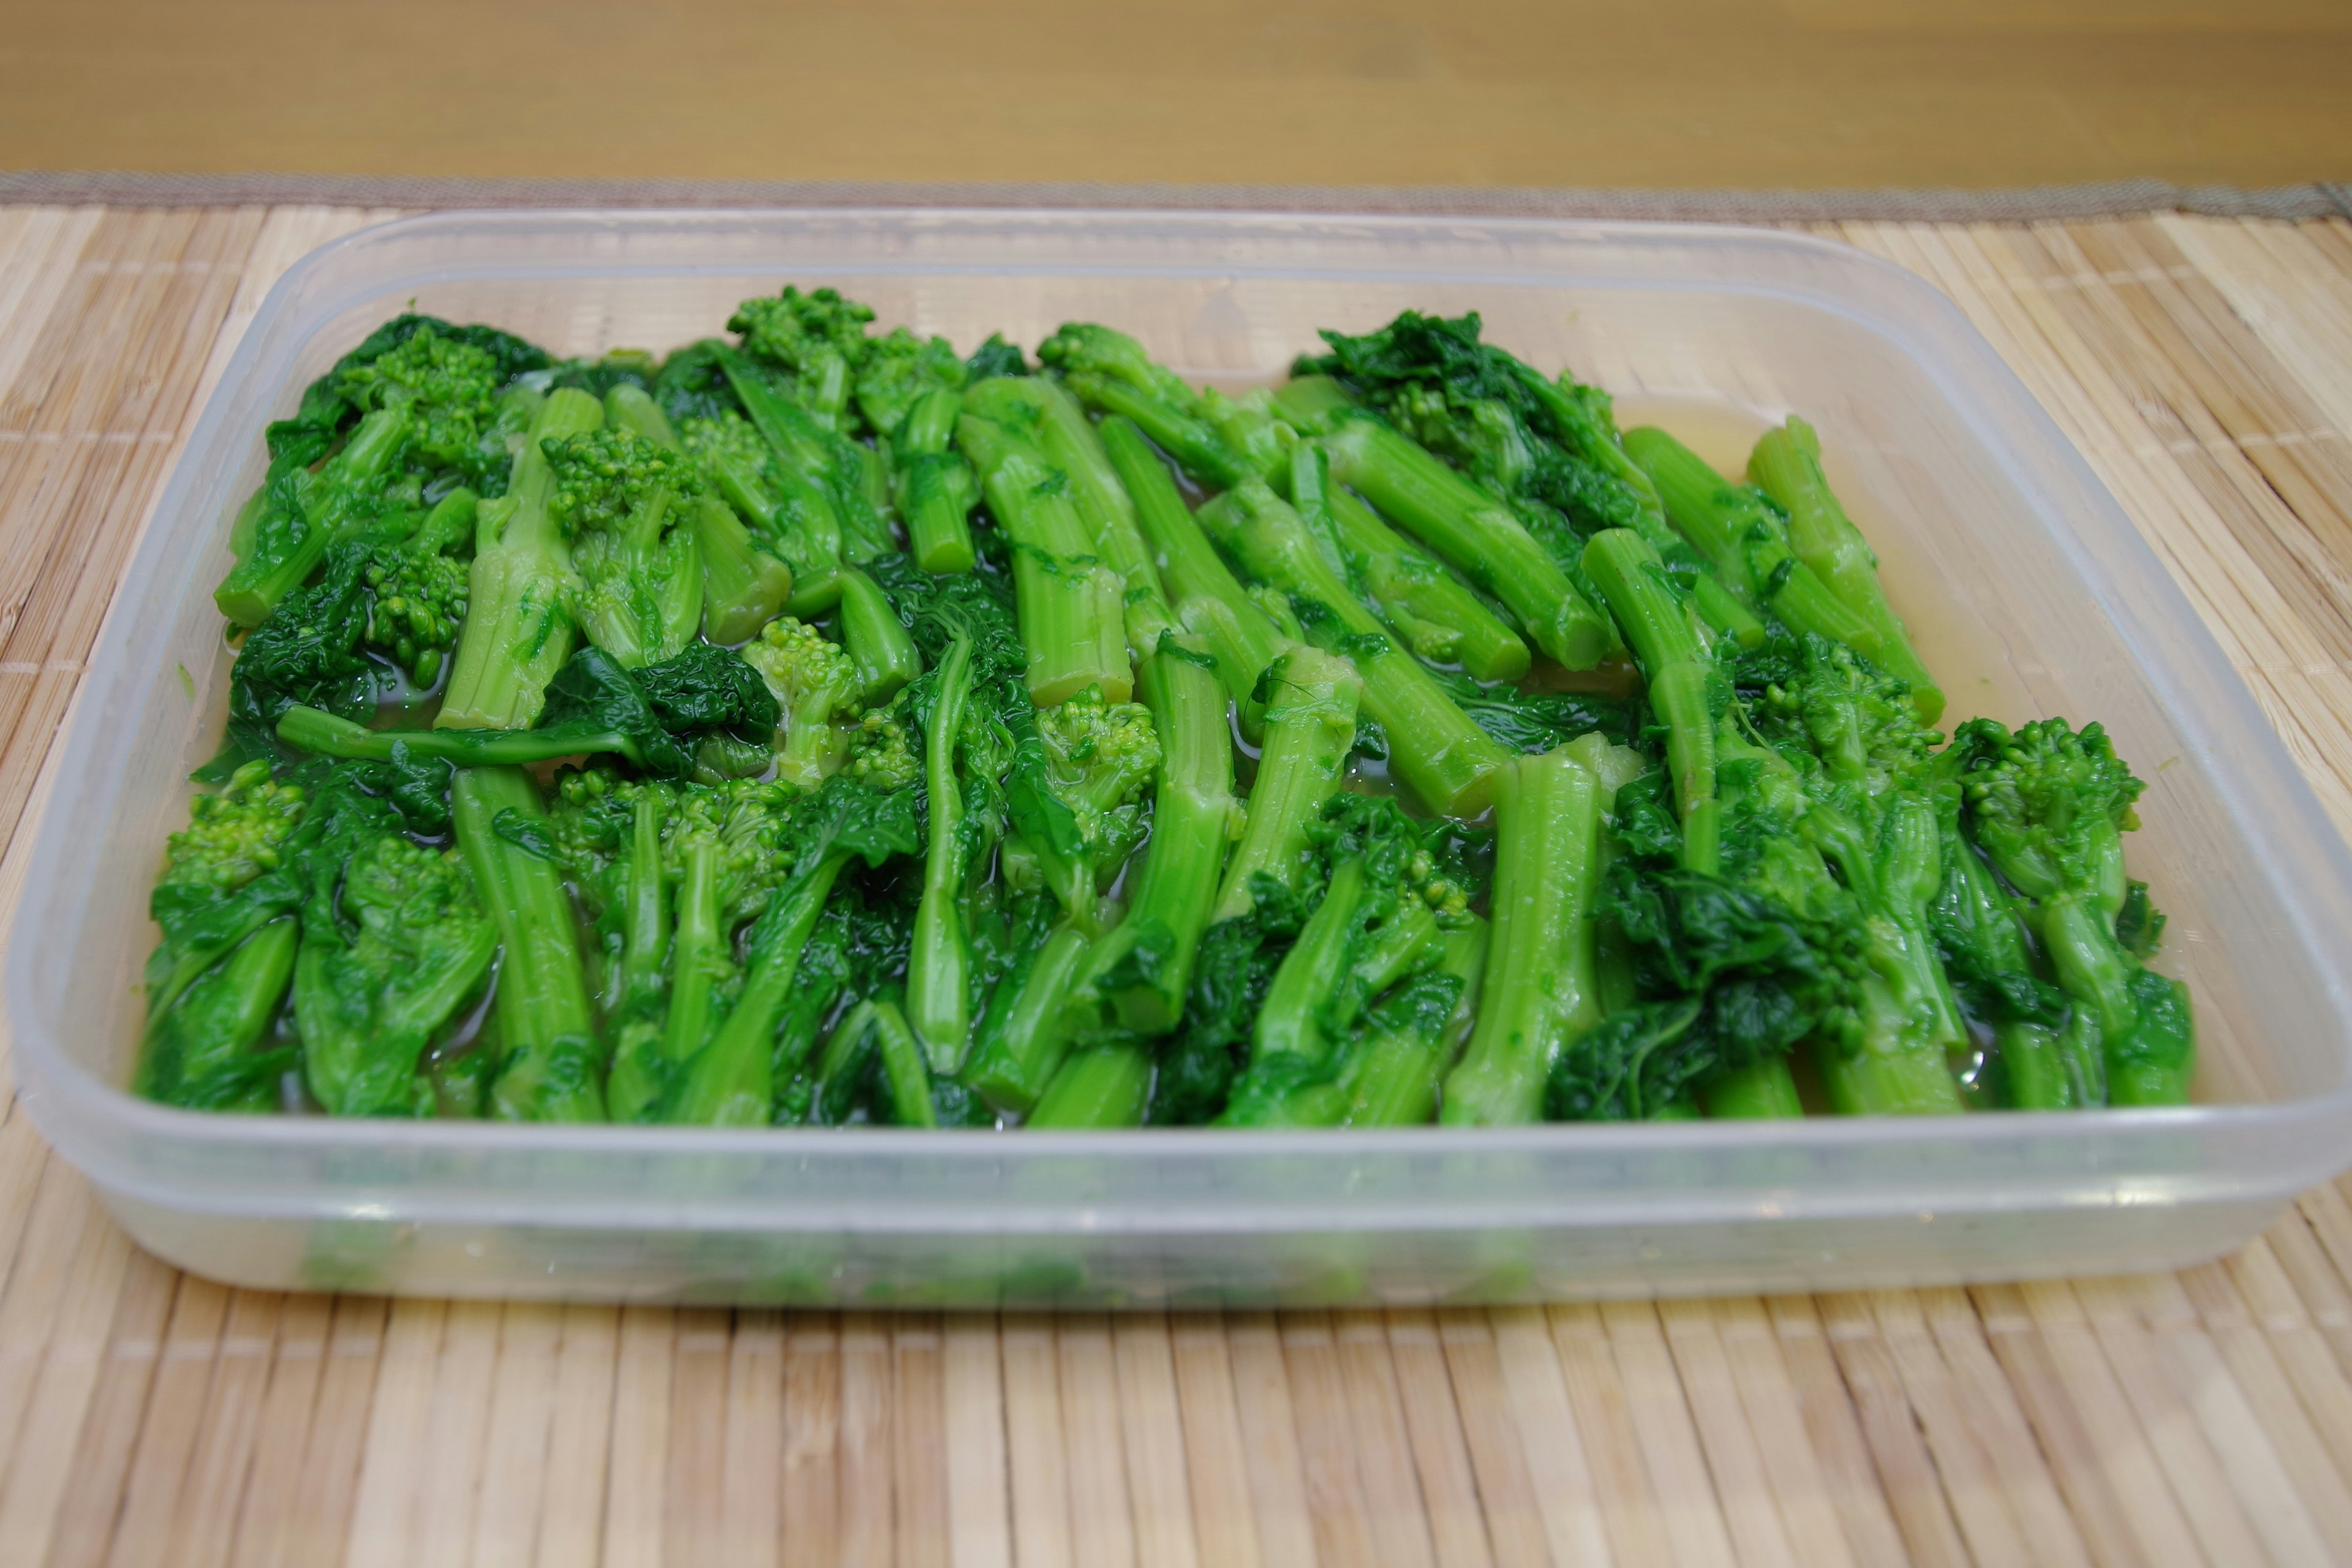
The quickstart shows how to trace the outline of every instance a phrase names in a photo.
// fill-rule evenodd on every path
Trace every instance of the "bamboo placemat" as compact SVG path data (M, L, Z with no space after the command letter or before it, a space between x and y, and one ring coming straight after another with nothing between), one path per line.
M2352 1214L2342 1183L2313 1191L2242 1255L2173 1276L1780 1299L1400 1312L953 1316L558 1307L251 1294L181 1275L133 1250L16 1109L0 1061L0 1563L225 1565L968 1565L1627 1564L2315 1564L2352 1560ZM2250 681L2342 827L2352 814L2352 226L2162 216L2017 226L1851 223L1822 229L1914 268L1948 291L2003 353L2139 521ZM311 246L387 214L352 207L0 207L0 900L23 876L17 833L128 547L195 410L270 279Z

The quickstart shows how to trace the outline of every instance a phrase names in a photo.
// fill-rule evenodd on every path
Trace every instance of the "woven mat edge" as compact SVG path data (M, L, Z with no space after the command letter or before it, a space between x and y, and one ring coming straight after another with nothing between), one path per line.
M0 171L0 204L162 206L320 205L421 208L491 207L1014 206L1252 210L1782 223L1812 221L2032 222L2179 211L2215 216L2293 220L2352 216L2352 184L2319 182L2252 189L2226 185L2182 185L2155 179L1996 189L1738 190L1176 184L539 179L283 174Z

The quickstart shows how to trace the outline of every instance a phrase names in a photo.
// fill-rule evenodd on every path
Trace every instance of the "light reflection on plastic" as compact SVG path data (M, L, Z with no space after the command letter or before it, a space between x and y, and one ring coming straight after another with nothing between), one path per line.
M2124 1183L2115 1185L2084 1190L2066 1194L2062 1201L2071 1206L2116 1207L2158 1207L2176 1205L2182 1200L2170 1185L2149 1183Z
M2112 1190L2111 1201L2115 1206L2172 1206L2179 1201L2168 1186L2153 1184L2126 1184Z

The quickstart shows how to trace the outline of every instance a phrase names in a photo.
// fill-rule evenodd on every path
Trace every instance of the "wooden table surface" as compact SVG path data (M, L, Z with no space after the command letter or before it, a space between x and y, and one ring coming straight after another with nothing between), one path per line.
M2352 1561L2352 1208L2340 1184L2309 1193L2245 1253L2178 1275L1775 1299L1480 1310L1041 1317L552 1307L248 1293L183 1276L133 1250L16 1106L0 1064L0 1563L33 1565L1054 1565L1542 1564L2299 1564ZM2013 227L1848 224L1829 230L1944 287L2010 361L2146 531L2272 715L2341 826L2352 809L2352 226L2159 217ZM268 281L310 246L381 216L350 208L81 209L0 207L0 898L12 907L42 769L121 565L195 410Z
M871 0L857 5L724 0L617 4L610 0L408 0L396 7L274 0L87 0L12 7L0 36L0 167L549 176L1702 186L2003 185L2147 176L2252 185L2352 177L2352 5L2335 0L1194 0L1181 6L1104 5L1098 0Z

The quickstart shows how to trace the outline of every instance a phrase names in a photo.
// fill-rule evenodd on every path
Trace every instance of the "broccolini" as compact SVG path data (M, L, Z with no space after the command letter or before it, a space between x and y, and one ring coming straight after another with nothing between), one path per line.
M562 361L497 330L402 315L342 358L269 433L266 479L228 525L230 567L216 596L235 639L226 738L155 883L138 1092L184 1109L739 1126L1362 1128L2174 1105L2189 1098L2196 1033L2187 987L2154 967L2164 920L2122 858L2146 791L2097 723L1939 721L1947 703L1801 418L1765 431L1736 475L1658 428L1621 429L1607 393L1487 342L1479 317L1416 314L1325 341L1279 387L1203 387L1111 324L1065 323L1034 353L995 336L968 354L831 289L792 287L740 304L721 338Z

